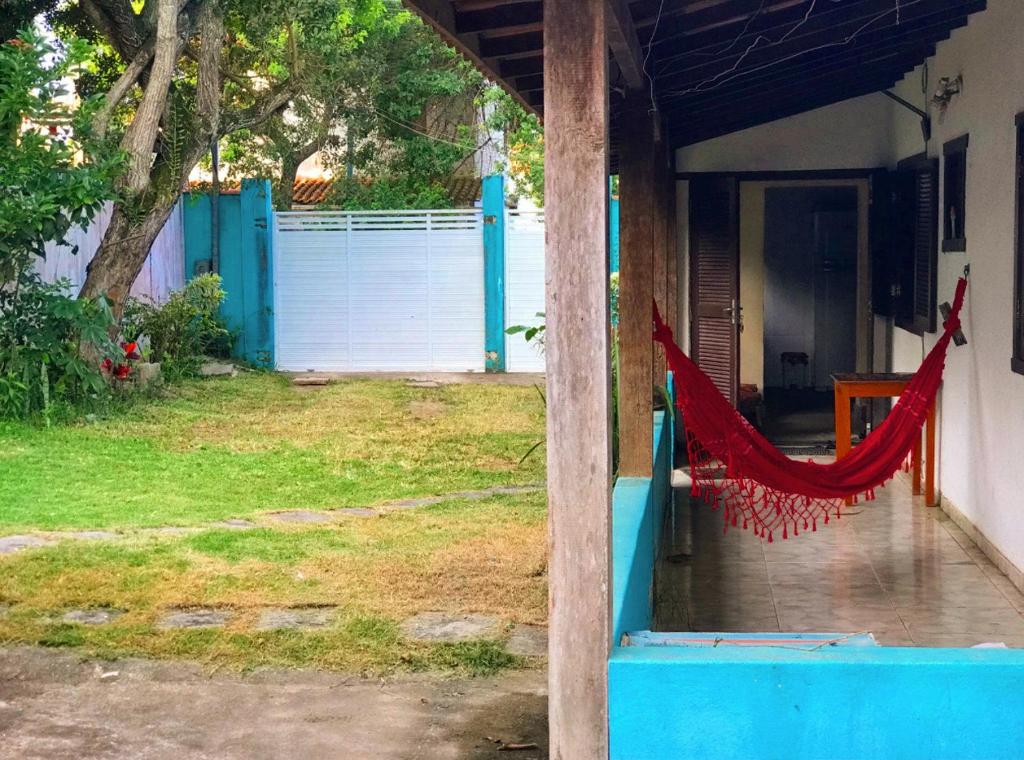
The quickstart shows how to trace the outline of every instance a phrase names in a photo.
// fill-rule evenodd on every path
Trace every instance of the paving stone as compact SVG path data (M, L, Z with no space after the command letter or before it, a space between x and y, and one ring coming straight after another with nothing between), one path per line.
M199 609L173 610L169 612L157 623L157 627L163 629L185 629L214 628L223 626L232 616L230 612L224 610L212 609Z
M331 515L321 512L317 512L306 510L291 510L286 511L271 513L270 517L276 521L290 523L304 523L311 524L331 522L333 519Z
M109 623L115 620L119 617L124 614L123 611L109 608L92 608L90 609L78 609L70 610L62 615L61 620L67 623L74 623L86 625L101 625Z
M388 503L386 506L393 509L409 509L422 507L437 504L452 498L458 498L457 497L430 497L411 499L400 500Z
M75 531L58 534L60 538L64 538L76 540L116 540L122 537L120 534L108 531L98 530L88 530L84 531Z
M227 376L233 377L238 374L236 368L232 363L214 362L206 362L200 366L200 375L204 377Z
M372 517L380 514L375 510L370 508L340 508L342 509L333 510L333 513L345 515L363 517Z
M494 617L477 614L454 615L438 612L424 612L406 620L401 627L405 636L411 639L420 641L451 642L480 638L493 638L499 633L499 621Z
M27 535L12 535L0 538L0 555L13 553L22 549L44 547L53 545L55 541L37 536Z
M248 520L235 518L225 520L216 522L212 524L214 527L238 529L246 529L255 528L256 524Z
M529 625L519 625L514 628L505 649L511 654L530 657L546 656L548 651L548 633L546 627Z
M331 380L330 377L322 375L301 375L293 378L292 381L293 385L300 386L325 386L329 384Z
M323 628L330 624L335 608L276 608L263 611L256 626L256 630L298 630Z

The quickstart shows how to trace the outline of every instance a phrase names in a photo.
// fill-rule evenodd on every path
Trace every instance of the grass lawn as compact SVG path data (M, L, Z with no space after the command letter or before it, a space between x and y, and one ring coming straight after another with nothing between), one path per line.
M355 381L302 391L275 374L247 374L234 379L198 381L174 388L174 397L136 406L131 412L97 423L50 429L0 422L0 529L81 529L201 525L217 520L279 509L370 506L394 499L543 481L543 456L534 455L518 466L519 458L544 435L543 404L535 388L497 385L450 385L434 389L412 388L400 381Z
M132 654L196 659L220 667L296 665L380 673L406 669L483 673L523 663L505 652L504 642L512 625L546 621L545 504L543 492L498 495L478 500L455 498L417 509L389 510L373 517L341 516L329 524L277 524L260 512L293 508L316 509L383 504L391 500L542 482L543 454L518 464L523 452L543 436L543 404L533 387L456 384L435 389L410 388L401 382L356 381L302 391L278 376L257 374L178 386L168 398L146 402L111 420L51 429L9 424L0 427L0 535L74 529L103 529L121 534L117 540L76 541L0 556L0 641L76 647L85 654L113 657ZM398 624L410 614L432 611L485 613L500 619L505 627L490 639L454 644L419 644L403 638ZM255 624L264 609L291 607L331 607L331 623L313 631L256 631ZM157 624L170 609L214 606L232 615L224 628L168 631ZM65 610L113 608L124 614L104 626L61 623ZM210 525L228 517L251 519L258 527L241 530ZM189 527L182 533L156 532L159 526Z

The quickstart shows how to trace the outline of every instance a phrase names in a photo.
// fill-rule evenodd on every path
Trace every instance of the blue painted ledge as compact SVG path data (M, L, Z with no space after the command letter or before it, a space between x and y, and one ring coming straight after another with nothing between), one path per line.
M1024 757L1024 650L861 647L812 652L766 647L726 647L717 649L674 647L618 647L608 663L611 760L762 760L997 760Z

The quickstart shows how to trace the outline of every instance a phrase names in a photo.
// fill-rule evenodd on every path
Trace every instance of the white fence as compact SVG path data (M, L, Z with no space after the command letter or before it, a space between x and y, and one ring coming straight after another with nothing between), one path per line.
M291 212L274 214L274 268L275 356L279 369L297 371L482 371L484 367L484 294L482 212L475 209L389 212Z
M544 210L528 211L507 211L505 261L505 322L507 326L536 326L544 320L536 315L545 310L544 217ZM506 335L506 370L510 372L543 372L545 368L544 354L533 344L527 343L522 333Z
M174 209L152 248L143 268L132 287L132 295L160 302L164 301L172 290L180 289L184 284L184 253L182 212L179 203ZM74 227L66 237L69 243L80 247L76 255L70 246L60 246L50 242L46 247L46 258L37 262L36 269L46 282L55 282L60 279L68 279L71 284L71 292L77 294L85 280L86 268L98 249L111 218L112 204L108 204L97 215L87 228Z

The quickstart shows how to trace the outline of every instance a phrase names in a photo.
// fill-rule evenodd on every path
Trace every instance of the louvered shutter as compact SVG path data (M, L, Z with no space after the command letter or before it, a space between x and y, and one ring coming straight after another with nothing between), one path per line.
M692 180L690 187L691 352L694 359L713 381L726 398L735 404L738 390L738 349L739 337L737 308L738 304L738 196L736 179L727 177L707 177Z
M897 212L901 217L898 223L903 226L903 232L894 235L897 256L903 263L897 310L896 325L917 334L936 331L937 318L938 210L939 173L937 160L920 158L901 164L896 190L904 196L897 200Z

